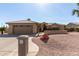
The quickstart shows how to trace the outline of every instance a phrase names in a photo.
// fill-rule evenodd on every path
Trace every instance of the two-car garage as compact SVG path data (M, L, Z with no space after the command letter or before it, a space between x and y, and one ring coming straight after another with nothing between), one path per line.
M33 26L31 25L14 25L13 28L14 26L13 30L13 34L32 34L33 32L33 28L32 30Z
M25 20L22 20L9 22L5 23L9 25L8 32L8 34L21 34L19 35L28 34L37 33L37 25L38 23L30 20L29 19Z

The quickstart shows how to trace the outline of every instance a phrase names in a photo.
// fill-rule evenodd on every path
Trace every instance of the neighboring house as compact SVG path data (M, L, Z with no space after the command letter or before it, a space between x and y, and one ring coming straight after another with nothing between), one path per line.
M50 35L51 34L67 34L68 33L66 29L65 31L65 25L61 24L53 23L48 23L47 28L49 30L44 31L45 33Z
M79 28L79 23L70 23L66 25L66 28Z
M29 19L25 20L22 20L10 22L5 23L9 25L8 33L11 34L28 34L37 33L37 22L32 21Z
M48 23L47 28L50 28L57 27L61 30L64 30L64 25L55 23Z

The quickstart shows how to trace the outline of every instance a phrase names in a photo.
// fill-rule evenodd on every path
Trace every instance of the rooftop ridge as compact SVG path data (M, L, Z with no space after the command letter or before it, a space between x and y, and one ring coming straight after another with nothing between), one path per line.
M6 24L13 23L39 23L34 21L28 20L16 20L18 21L14 21L6 22Z

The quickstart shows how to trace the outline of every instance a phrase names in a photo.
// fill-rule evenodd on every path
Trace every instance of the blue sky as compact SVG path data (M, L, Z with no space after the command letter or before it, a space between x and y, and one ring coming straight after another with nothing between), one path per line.
M73 16L72 15L72 10L77 8L77 5L74 3L43 3L45 4L39 3L34 3L36 4L32 3L16 3L18 4L12 3L5 3L7 4L0 3L0 26L3 26L6 22L20 20L27 20L25 19L30 18L34 21L41 22L56 23L66 24L70 22L79 22L79 17L75 16L77 15Z

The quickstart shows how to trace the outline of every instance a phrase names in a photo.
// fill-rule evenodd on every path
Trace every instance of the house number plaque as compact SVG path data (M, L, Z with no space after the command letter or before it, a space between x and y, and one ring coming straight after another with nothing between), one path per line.
M23 44L23 40L20 40L20 44Z

